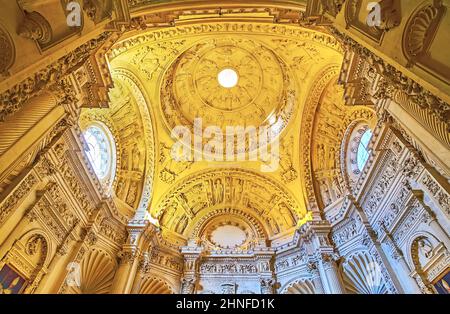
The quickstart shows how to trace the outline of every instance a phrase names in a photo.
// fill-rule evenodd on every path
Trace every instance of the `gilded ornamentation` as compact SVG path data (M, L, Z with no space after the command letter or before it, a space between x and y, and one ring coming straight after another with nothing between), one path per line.
M15 207L19 202L22 199L27 195L36 184L38 182L37 178L33 175L29 175L22 181L14 192L10 194L10 196L1 204L0 209L0 224L2 224L5 220L15 208Z
M23 81L0 94L0 122L8 116L20 109L23 103L32 97L42 92L45 88L49 87L69 73L76 66L83 63L90 55L94 51L108 39L109 33L103 33L97 38L93 39L77 48L65 56L59 59L53 64L29 77Z
M171 147L162 141L160 144L160 149L159 160L161 169L159 173L159 176L162 181L168 184L172 184L180 174L189 169L192 165L194 161L175 161L171 156Z
M51 26L47 20L39 13L35 11L31 12L25 12L25 16L23 21L19 27L18 34L22 36L36 41L42 46L48 44L52 39L52 30Z

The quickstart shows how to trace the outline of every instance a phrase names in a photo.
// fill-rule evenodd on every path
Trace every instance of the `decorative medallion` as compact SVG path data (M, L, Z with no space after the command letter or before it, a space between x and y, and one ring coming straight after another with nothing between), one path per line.
M169 129L179 126L187 126L193 128L194 118L202 118L202 129L210 126L218 126L225 132L227 126L231 127L240 126L268 127L274 134L279 135L289 122L295 103L294 83L291 79L285 64L273 51L261 43L241 36L204 39L182 53L167 71L162 84L161 93L161 104L164 118Z

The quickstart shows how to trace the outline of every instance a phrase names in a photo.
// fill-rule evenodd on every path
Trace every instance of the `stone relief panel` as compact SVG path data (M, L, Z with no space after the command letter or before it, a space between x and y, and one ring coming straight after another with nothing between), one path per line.
M161 226L179 234L186 234L190 229L191 221L196 217L200 217L212 211L218 207L232 207L242 208L262 220L268 234L275 235L292 229L305 214L301 212L294 198L275 182L270 179L249 171L234 169L226 169L210 171L191 176L180 183L162 199L153 214L158 217Z

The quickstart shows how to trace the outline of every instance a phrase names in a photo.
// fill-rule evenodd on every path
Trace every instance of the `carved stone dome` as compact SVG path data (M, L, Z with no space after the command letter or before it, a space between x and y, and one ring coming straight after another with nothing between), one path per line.
M165 75L161 89L161 104L164 117L167 124L170 129L178 125L192 126L195 118L201 118L203 128L213 125L225 130L225 126L250 126L258 127L263 126L272 127L275 133L279 134L286 126L294 106L294 88L285 63L274 51L261 42L241 36L232 37L217 37L201 40L182 53L169 68ZM218 75L230 74L231 86L227 87L226 83L221 85Z

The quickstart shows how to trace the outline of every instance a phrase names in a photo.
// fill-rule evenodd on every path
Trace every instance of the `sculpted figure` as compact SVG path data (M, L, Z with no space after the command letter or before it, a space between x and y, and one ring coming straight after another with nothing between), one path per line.
M223 186L221 179L217 179L215 182L214 187L215 204L218 204L223 202L224 187Z
M132 170L136 171L139 170L140 156L141 154L137 144L135 144L132 151L133 159L132 166Z

